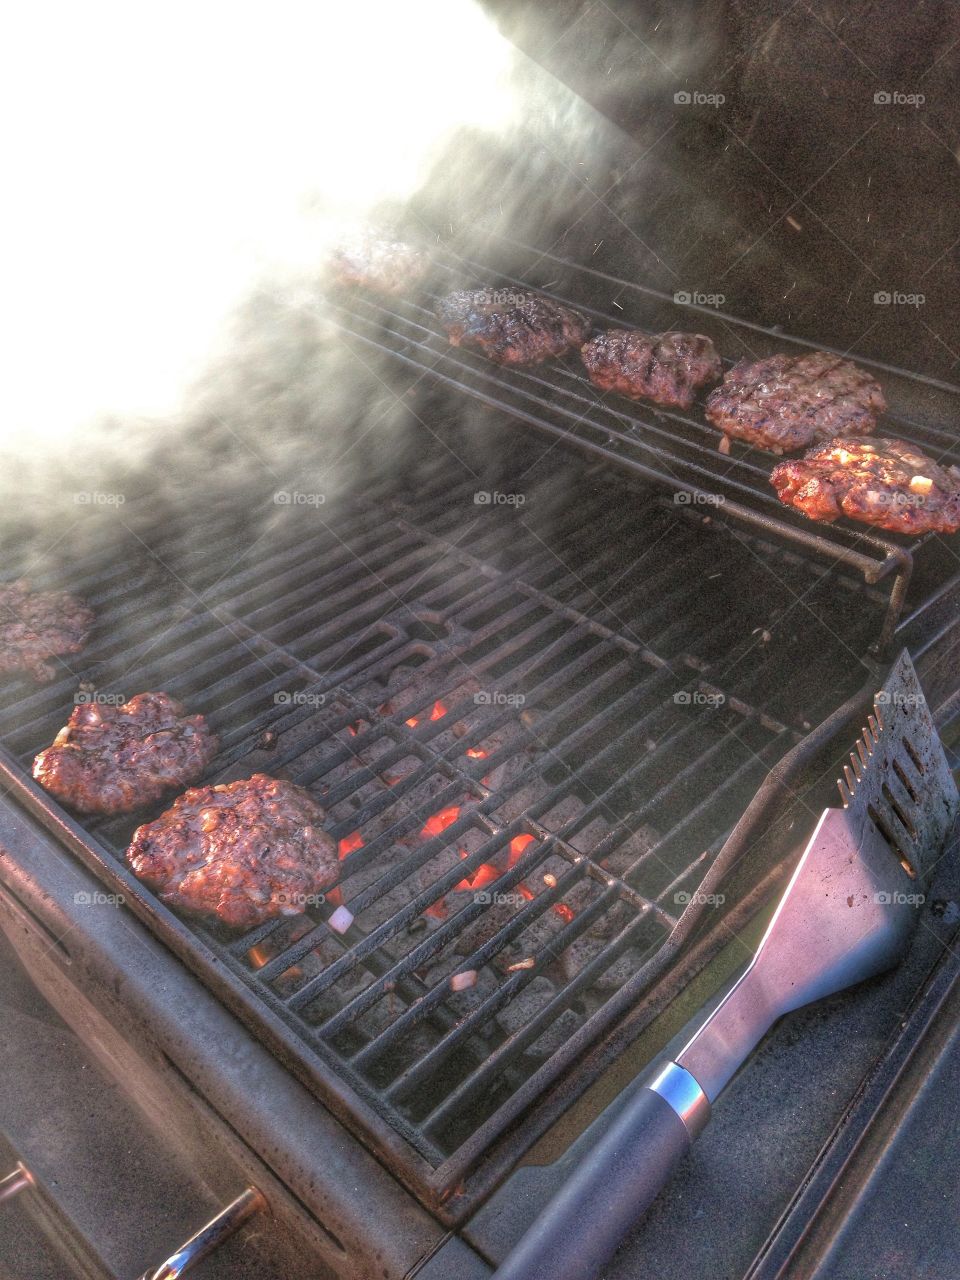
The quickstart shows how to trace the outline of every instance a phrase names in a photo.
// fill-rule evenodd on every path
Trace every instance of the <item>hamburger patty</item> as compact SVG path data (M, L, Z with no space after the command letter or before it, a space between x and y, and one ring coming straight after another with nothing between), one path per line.
M776 465L770 477L781 501L804 512L809 518L830 522L842 515L891 531L917 534L929 531L951 533L960 529L960 467L942 468L913 445L897 439L852 439L835 439L813 449L802 458Z
M56 667L45 659L62 655L79 653L85 644L95 615L81 600L67 593L32 591L27 581L0 586L0 671L24 671L40 682L50 682L56 674Z
M720 358L711 340L705 336L680 332L668 332L656 337L637 331L611 330L599 334L581 348L582 359L592 382L605 391L611 390L633 398L647 399L659 404L687 409L692 405L695 391L701 386L719 379L722 369Z
M860 435L874 432L877 415L887 407L881 388L871 376L848 361L819 351L801 356L776 355L756 362L741 361L726 373L723 384L710 393L706 402L706 418L726 434L778 453L796 450L821 440L843 435Z
M247 780L186 790L161 817L136 829L126 855L128 866L170 906L236 927L249 928L274 917L301 913L310 899L333 885L339 870L337 845L321 828L325 813L306 791L292 783L256 773Z
M216 753L219 742L200 715L184 716L184 706L164 693L143 693L118 706L85 703L76 706L52 745L39 753L33 764L33 776L51 794L82 813L114 814L128 812L159 800L169 790L182 787L199 778Z
M507 289L483 289L472 291L456 291L438 302L436 311L452 345L475 349L497 364L520 366L537 364L549 358L561 356L583 343L589 328L587 320L578 313L538 294Z
M334 249L332 256L333 271L338 283L350 286L358 286L389 295L402 294L417 285L426 273L427 259L419 250L404 242L366 232L343 242Z

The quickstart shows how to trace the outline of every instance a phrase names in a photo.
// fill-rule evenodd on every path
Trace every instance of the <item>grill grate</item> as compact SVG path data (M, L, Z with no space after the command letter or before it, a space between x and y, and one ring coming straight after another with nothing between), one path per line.
M600 1035L618 1014L613 997L662 943L768 768L859 681L848 659L872 634L884 602L855 582L767 547L762 557L716 522L694 521L586 474L577 506L556 507L545 484L521 512L475 506L476 479L447 456L417 470L415 511L404 501L411 488L397 478L317 510L261 503L242 524L229 496L156 525L132 503L119 514L85 510L73 551L30 574L36 585L75 589L97 609L98 627L80 663L46 688L10 680L0 706L3 771L17 793L161 935L266 1042L426 1200L439 1204L521 1114L519 1087L560 1075L574 1031ZM328 811L327 830L345 845L342 882L328 901L239 937L178 919L127 873L121 859L135 822L122 818L75 824L28 779L30 760L64 722L80 677L103 695L162 688L208 716L222 738L216 781L271 771L308 787ZM799 594L809 607L768 646L757 633L791 615ZM851 601L841 629L819 619L839 592ZM516 468L536 459L506 433L500 443ZM355 921L342 936L327 921L342 900ZM455 992L449 979L471 971L477 984Z
M348 338L404 367L463 393L615 468L654 484L678 498L716 510L725 518L820 558L848 565L871 584L890 579L888 607L872 640L875 653L887 651L906 599L916 554L935 538L929 534L911 538L841 521L833 525L816 524L780 503L769 483L772 456L734 440L728 456L717 451L721 433L704 419L701 399L691 413L640 405L593 387L575 358L530 369L502 369L470 351L450 346L433 313L432 303L446 290L478 283L494 288L532 286L467 258L451 265L438 256L433 291L420 301L392 298L388 302L356 291L331 300L331 313ZM558 276L542 291L586 314L601 325L645 327L651 329L704 327L702 306L694 326L687 308L654 291L608 277L530 248L527 259L548 262ZM956 431L890 411L879 424L881 433L913 441L936 460L960 465ZM720 329L717 345L729 348L731 333L753 356L789 346L812 347L809 343L729 317L710 314L707 331ZM614 283L637 311L614 316L584 305L582 299L594 296L599 279ZM932 387L955 395L960 389L879 364L886 384L903 383L910 389ZM642 305L655 301L657 320ZM767 343L765 352L756 352L758 341Z

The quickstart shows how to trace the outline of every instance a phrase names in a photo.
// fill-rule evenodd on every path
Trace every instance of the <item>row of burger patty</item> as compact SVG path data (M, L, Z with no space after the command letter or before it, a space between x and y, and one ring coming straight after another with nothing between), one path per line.
M803 457L774 466L769 477L782 502L817 520L831 522L841 515L891 531L915 534L927 532L952 533L960 529L960 468L942 465L909 441L872 436L887 402L874 377L843 357L820 351L739 361L724 374L721 359L711 339L699 334L672 331L657 335L619 328L592 334L588 318L551 298L524 289L488 288L456 291L439 300L435 311L452 345L474 350L500 366L528 367L578 351L591 381L602 390L673 409L690 410L697 393L713 386L705 400L705 418L721 432L721 452L729 452L731 437L779 455L809 449ZM428 267L428 257L405 243L367 233L335 250L332 268L339 284L396 296L411 292L422 282Z

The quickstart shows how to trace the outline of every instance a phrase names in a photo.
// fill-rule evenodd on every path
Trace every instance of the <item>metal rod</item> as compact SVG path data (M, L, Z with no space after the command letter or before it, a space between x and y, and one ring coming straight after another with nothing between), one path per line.
M16 1167L0 1181L0 1203L11 1198L33 1185L33 1177L23 1164L18 1163Z
M256 1212L267 1209L267 1201L257 1187L249 1187L189 1239L172 1255L158 1267L145 1272L138 1280L176 1280L213 1252Z

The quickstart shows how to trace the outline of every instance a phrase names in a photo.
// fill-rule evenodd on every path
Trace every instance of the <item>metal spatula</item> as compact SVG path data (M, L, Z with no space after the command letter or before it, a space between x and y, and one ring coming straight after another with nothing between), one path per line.
M843 807L824 810L749 967L676 1058L632 1097L616 1120L497 1271L495 1280L591 1280L600 1273L624 1234L648 1208L708 1120L712 1103L776 1019L797 1008L873 976L896 964L907 946L930 875L958 811L958 793L909 655L904 650L875 700L875 709L838 782Z

